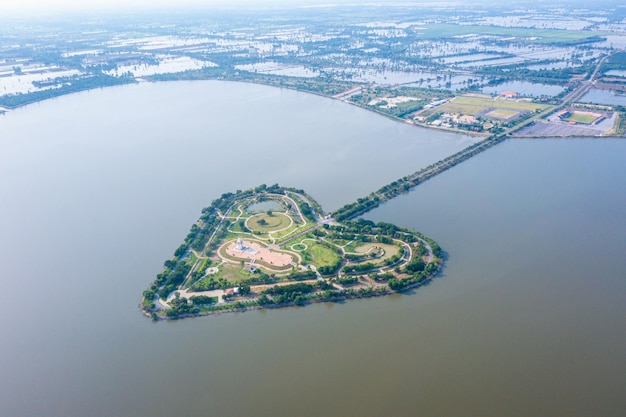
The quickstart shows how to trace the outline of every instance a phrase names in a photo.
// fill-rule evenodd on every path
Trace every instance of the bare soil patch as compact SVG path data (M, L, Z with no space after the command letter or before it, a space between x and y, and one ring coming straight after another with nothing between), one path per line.
M292 256L284 253L273 251L264 246L252 241L248 241L244 240L243 243L245 247L250 248L251 251L241 251L236 249L236 242L231 242L226 249L226 253L231 257L245 260L245 259L258 261L262 261L267 264L279 267L286 266L293 262Z

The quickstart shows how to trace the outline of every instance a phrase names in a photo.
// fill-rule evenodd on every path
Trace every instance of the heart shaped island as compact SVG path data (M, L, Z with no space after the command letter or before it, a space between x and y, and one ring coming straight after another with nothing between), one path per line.
M252 189L224 194L202 210L202 214L173 256L164 263L164 269L144 292L140 306L145 315L155 320L180 318L253 309L299 306L311 303L386 295L422 285L430 281L442 266L441 249L434 241L417 232L386 223L375 223L364 219L348 220L365 212L377 205L361 201L343 207L331 215L323 212L319 204L301 189L262 185Z

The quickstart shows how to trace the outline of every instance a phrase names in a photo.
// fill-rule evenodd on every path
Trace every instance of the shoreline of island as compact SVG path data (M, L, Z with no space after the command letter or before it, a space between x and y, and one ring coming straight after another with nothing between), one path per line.
M439 274L443 265L442 250L436 242L420 233L383 222L377 223L362 219L352 220L364 212L353 213L351 204L337 210L332 215L324 213L312 197L300 189L275 186L262 185L252 189L224 194L202 210L202 215L172 257L165 261L163 270L142 296L140 306L144 314L154 320L171 319L270 308L278 308L386 295L403 292L426 284ZM341 216L338 222L333 215Z
M396 294L405 294L409 291L425 286L430 285L435 279L439 277L444 266L442 263L435 272L423 280L407 286L401 290L395 291L387 289L383 291L374 291L366 293L360 293L357 291L351 291L328 298L320 298L307 300L301 304L296 304L293 302L269 305L260 305L236 307L228 309L201 312L190 314L185 314L174 317L169 317L165 320L178 320L187 318L202 317L234 313L241 313L264 310L273 310L292 307L304 307L308 305L324 303L340 303L344 301L380 297ZM153 318L150 314L142 309L144 316L148 318ZM144 299L142 299L138 306L141 310Z

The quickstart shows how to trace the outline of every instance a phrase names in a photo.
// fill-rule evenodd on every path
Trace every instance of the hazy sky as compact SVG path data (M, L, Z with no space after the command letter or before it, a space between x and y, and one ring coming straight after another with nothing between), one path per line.
M201 6L208 7L217 5L220 6L238 6L255 5L260 6L274 3L285 4L314 4L315 2L311 0L293 0L289 1L285 0L0 0L0 13L4 11L16 11L21 12L44 11L85 10L100 10L104 9L115 10L142 9L154 9L196 7ZM342 0L332 0L333 3L338 2L345 2Z
M417 3L426 4L457 3L467 5L467 1L459 0L0 0L0 17L5 12L45 12L56 11L60 12L68 10L78 11L99 10L105 9L122 11L132 9L144 10L165 9L179 9L217 6L233 8L249 6L270 6L274 5L289 6L336 4L392 3ZM473 4L493 4L498 6L523 2L532 4L533 0L482 0L475 0ZM543 4L558 3L581 3L586 4L588 0L534 0L535 2ZM609 3L620 3L624 0L604 0Z
M308 5L346 3L365 3L362 1L354 0L259 0L0 0L0 12L5 11L25 11L29 12L36 11L91 10L98 10L105 9L116 10L139 9L155 9L174 8L179 9L189 7L232 6L263 6L276 4L285 5ZM443 1L441 0L425 0L432 2ZM382 0L372 0L377 3Z

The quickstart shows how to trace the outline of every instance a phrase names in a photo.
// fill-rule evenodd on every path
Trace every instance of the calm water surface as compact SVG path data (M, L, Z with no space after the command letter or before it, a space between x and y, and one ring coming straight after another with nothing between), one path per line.
M204 206L224 192L272 182L305 188L329 211L471 143L469 138L409 127L344 104L314 96L254 85L201 82L130 86L83 93L30 106L0 117L0 242L3 290L0 356L0 416L171 416L394 415L621 416L626 408L626 305L625 262L626 195L623 191L625 142L592 140L507 142L466 162L369 214L370 218L420 229L440 242L449 255L442 278L410 295L159 323L145 319L137 309L138 296L179 243Z
M523 81L508 81L510 82L505 82L496 86L487 86L482 88L482 92L488 94L501 94L502 92L509 91L516 92L521 95L526 96L538 97L545 96L551 97L557 95L563 91L563 87L555 85L550 85L538 83L534 83Z
M581 102L593 103L598 104L619 105L626 106L626 95L621 94L617 94L611 90L606 90L592 89L581 98Z

